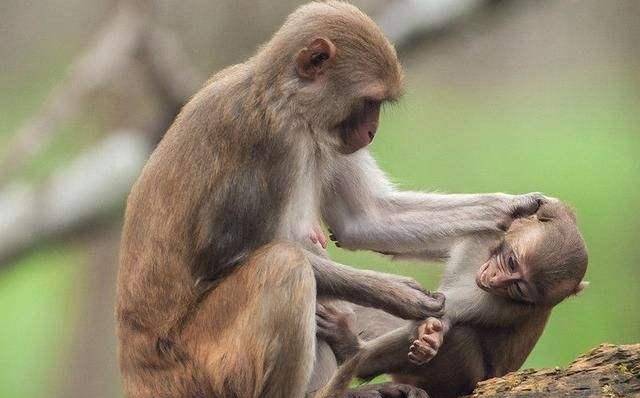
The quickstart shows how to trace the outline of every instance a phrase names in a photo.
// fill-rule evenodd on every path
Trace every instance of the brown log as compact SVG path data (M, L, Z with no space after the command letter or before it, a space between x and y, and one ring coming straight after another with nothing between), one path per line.
M490 379L479 383L473 394L467 397L516 397L520 398L553 397L640 397L640 344L622 345L603 344L580 356L565 369L558 368L537 370L529 369L507 374L503 377Z

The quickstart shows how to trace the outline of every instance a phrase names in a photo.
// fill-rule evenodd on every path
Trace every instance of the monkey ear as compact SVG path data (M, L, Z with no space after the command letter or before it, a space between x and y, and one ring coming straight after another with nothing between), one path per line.
M298 52L296 59L296 71L299 77L304 79L313 80L323 74L326 69L333 61L335 59L336 49L335 45L328 39L320 37L313 39L309 45Z
M583 290L589 286L590 282L586 281L581 281L576 287L573 294L576 295L580 294Z

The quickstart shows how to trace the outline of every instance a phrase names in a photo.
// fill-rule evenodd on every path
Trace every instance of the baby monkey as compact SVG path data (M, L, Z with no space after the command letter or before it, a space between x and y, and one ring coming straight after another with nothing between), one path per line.
M441 319L429 318L423 322L405 321L378 310L355 306L351 317L331 306L318 307L318 333L332 348L339 362L344 362L332 383L348 381L354 375L366 379L389 372L395 381L423 388L432 398L457 396L470 393L479 381L517 370L524 362L541 335L553 307L569 296L575 295L588 284L583 282L588 260L586 246L578 230L573 212L560 201L552 200L543 204L535 215L515 220L505 234L488 234L460 239L450 253L439 290L446 295L445 315ZM418 252L412 257L422 257Z

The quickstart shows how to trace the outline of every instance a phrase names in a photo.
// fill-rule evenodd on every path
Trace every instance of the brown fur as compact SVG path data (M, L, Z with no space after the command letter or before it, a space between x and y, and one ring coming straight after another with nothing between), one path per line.
M380 306L393 299L399 314L404 307L423 308L415 315L429 313L419 301L427 298L418 285L406 278L397 281L393 297L361 294L374 286L384 288L383 278L371 272L365 274L327 262L315 267L309 264L308 253L298 245L280 240L304 241L281 228L301 181L312 177L320 180L332 173L312 168L330 161L335 154L346 152L338 126L357 112L363 99L372 97L381 102L399 96L402 74L394 49L371 20L354 7L341 2L311 3L295 11L270 41L251 59L217 73L186 105L152 155L128 198L121 249L117 309L120 366L126 395L131 398L254 397L302 397L311 369L315 338L313 318L316 293L358 300ZM295 58L311 39L323 37L335 44L336 54L331 66L312 84L296 75ZM311 207L308 212L316 223L321 210ZM363 278L358 288L352 288L359 275ZM320 206L316 203L303 203L299 206ZM340 278L335 284L329 278Z

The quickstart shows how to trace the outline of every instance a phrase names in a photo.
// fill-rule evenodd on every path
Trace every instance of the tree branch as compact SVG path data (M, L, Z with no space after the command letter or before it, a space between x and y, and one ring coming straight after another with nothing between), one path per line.
M84 152L65 167L55 172L43 185L36 187L18 183L10 184L0 190L0 264L41 241L76 230L84 225L95 221L102 216L124 204L124 200L147 158L150 148L147 141L141 133L133 131L120 131L108 135L102 142Z
M507 374L503 377L491 379L479 383L473 394L468 397L501 397L505 398L516 397L525 397L529 398L546 397L634 397L640 396L640 344L622 345L603 344L598 347L586 353L579 357L565 369L558 368L537 370L529 369Z
M3 156L0 160L0 185L4 184L15 171L19 169L36 154L53 140L60 124L76 115L82 108L83 98L104 85L112 78L118 75L132 60L140 45L143 27L139 13L135 12L133 7L121 6L114 18L110 21L98 35L94 45L73 63L67 76L49 95L41 109L34 115L14 134L6 146Z

